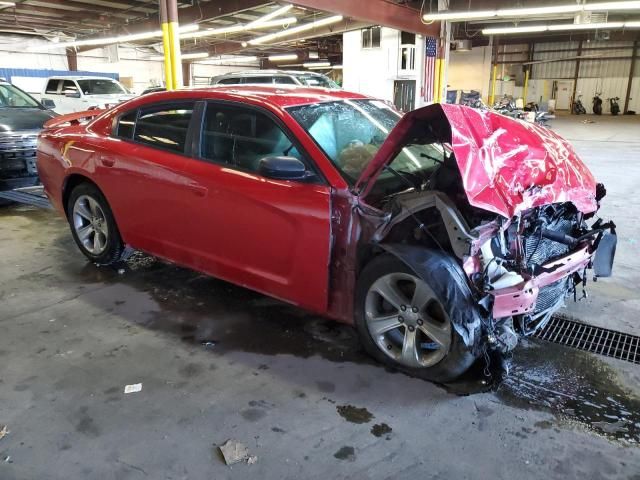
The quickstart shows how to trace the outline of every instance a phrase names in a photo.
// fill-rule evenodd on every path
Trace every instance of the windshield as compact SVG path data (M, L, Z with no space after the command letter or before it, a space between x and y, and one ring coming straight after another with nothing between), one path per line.
M14 86L9 84L0 84L0 108L40 108L39 103L32 97L26 93Z
M86 79L84 80L78 80L77 83L79 84L80 88L85 95L124 94L128 92L117 82L110 79Z
M319 103L288 108L288 111L294 118L310 135L351 185L355 183L400 119L402 115L385 102L376 100L346 100L333 102ZM380 192L390 193L411 187L417 188L428 179L430 173L445 160L449 150L437 143L422 143L420 144L407 144L389 164L389 168L382 172L377 181Z
M337 84L327 77L320 75L303 75L297 75L298 80L304 85L312 87L335 88L340 88Z

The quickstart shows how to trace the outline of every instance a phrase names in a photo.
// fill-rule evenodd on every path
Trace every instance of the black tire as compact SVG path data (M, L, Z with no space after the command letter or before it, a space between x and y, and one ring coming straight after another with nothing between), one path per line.
M87 182L75 186L69 196L67 204L67 216L73 238L81 252L92 262L101 265L111 265L121 260L125 247L122 240L114 217L110 207L106 199L100 190L93 184ZM104 218L108 232L105 248L96 255L87 249L80 239L74 225L74 206L80 197L89 197L97 203L104 214Z
M431 381L442 383L451 381L459 377L470 368L477 358L472 352L472 348L468 347L455 328L451 328L451 342L449 350L445 357L433 366L417 368L408 367L396 361L381 350L372 337L367 326L365 314L365 304L367 295L370 288L379 278L391 273L402 273L421 278L403 262L391 254L384 254L375 258L364 268L359 277L356 288L355 303L355 326L364 349L374 358L380 362L410 375ZM437 298L446 311L447 308L447 299Z

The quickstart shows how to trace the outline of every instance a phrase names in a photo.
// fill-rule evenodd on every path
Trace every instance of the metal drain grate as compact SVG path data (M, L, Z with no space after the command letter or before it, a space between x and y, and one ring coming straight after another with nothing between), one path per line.
M544 328L532 336L540 339L564 345L574 348L635 363L640 365L640 337L616 331L588 325L555 315Z

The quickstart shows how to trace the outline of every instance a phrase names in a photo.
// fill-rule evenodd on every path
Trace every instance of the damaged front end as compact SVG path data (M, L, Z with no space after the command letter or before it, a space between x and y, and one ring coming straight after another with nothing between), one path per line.
M428 283L432 266L445 264L426 259L419 251L445 251L455 262L445 267L454 280L463 275L472 303L465 300L463 313L459 311L451 322L470 348L506 353L516 347L520 335L527 336L544 327L568 296L576 300L585 296L588 277L610 277L616 245L615 224L595 217L606 191L599 185L568 143L549 130L492 113L451 105L434 105L407 114L398 124L364 171L357 185L364 241L374 244L400 258ZM418 186L390 195L381 188L378 178L383 170L393 170L394 161L409 146L439 144L444 157Z

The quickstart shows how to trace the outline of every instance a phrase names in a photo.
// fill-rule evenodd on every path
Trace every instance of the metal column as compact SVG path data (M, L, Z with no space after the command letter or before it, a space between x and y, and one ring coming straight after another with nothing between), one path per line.
M172 77L173 84L171 89L180 89L183 85L182 64L181 60L180 41L177 0L166 0L167 4L168 29L169 37Z
M630 71L628 81L627 90L625 99L625 103L623 113L626 114L629 108L629 104L631 96L631 91L636 61L636 56L638 53L639 40L637 38L634 42L633 47L631 60Z
M159 0L160 21L161 25L163 44L164 62L165 86L167 90L173 90L173 82L170 51L171 47L170 42L168 20L167 7L166 0Z

